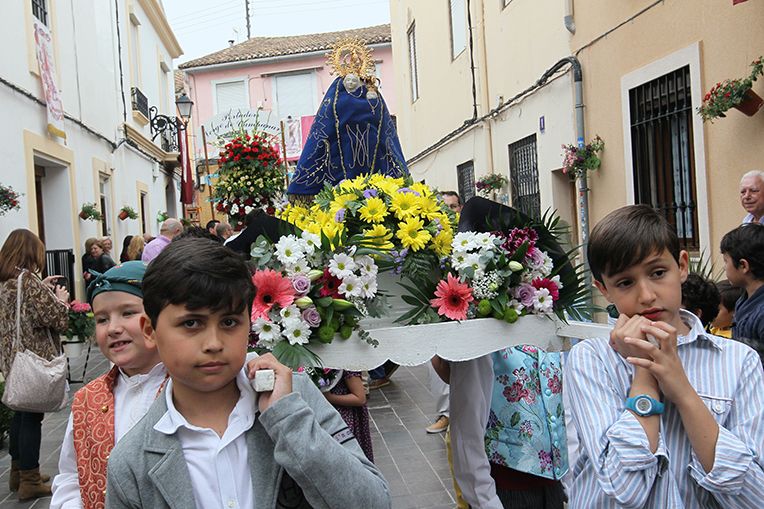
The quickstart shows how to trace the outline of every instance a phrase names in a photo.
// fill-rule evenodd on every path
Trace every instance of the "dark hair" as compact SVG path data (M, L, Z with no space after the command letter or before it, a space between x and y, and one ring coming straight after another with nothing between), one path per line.
M248 267L241 256L226 248L216 241L198 238L188 238L172 242L149 264L143 280L144 309L155 328L159 314L167 305L182 305L191 310L195 310L207 308L214 312L222 310L238 313L251 308L254 295L254 287Z
M444 191L440 192L441 197L442 196L456 196L458 205L462 205L462 202L460 197L458 193L454 191Z
M211 228L215 227L220 221L215 219L211 219L213 220L208 221L205 227L206 230L209 230Z
M749 267L754 279L759 280L764 279L764 225L757 223L744 224L725 234L721 241L721 253L726 254L730 257L735 268L739 268L740 262L744 258L748 263Z
M127 235L123 240L123 245L122 250L120 256L120 262L123 263L130 260L128 252L130 243L133 238L133 235Z
M199 226L189 226L180 234L172 239L172 243L187 238L202 238L210 240L218 240L216 236L211 234L209 231Z
M699 310L699 317L705 329L714 320L719 312L719 305L721 298L716 286L712 281L708 280L697 274L691 273L682 285L682 306L687 310L694 313Z
M720 303L729 311L734 311L736 303L743 293L743 288L733 286L727 279L716 284L721 299Z
M604 285L602 276L619 273L637 264L654 253L660 253L666 248L678 263L680 250L678 237L664 217L647 205L631 205L617 209L606 216L593 228L587 249L588 260L593 277Z

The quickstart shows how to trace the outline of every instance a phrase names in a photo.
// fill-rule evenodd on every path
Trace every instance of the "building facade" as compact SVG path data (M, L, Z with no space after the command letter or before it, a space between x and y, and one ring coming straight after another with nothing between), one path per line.
M538 217L547 208L556 209L571 226L577 224L572 182L562 171L561 145L575 142L573 80L570 65L559 62L569 55L569 33L563 28L564 2L546 2L542 5L524 0L450 0L446 2L419 2L411 0L391 0L391 22L399 101L399 135L412 175L442 190L456 190L466 200L475 194L475 180L492 173L502 174L510 182L504 193L498 193L497 199L513 202L523 210ZM544 83L537 83L547 73Z
M82 297L80 261L85 238L111 236L114 246L113 257L118 257L124 236L145 233L157 235L156 213L163 210L174 216L179 212L177 154L160 135L153 140L149 119L155 112L175 116L172 69L174 59L183 53L168 24L159 0L120 0L116 3L91 0L68 2L60 0L22 0L5 4L0 22L0 43L7 49L0 63L0 103L5 121L0 129L0 148L4 161L0 182L22 193L21 208L0 217L0 238L4 240L14 228L29 228L45 242L51 272L69 272L72 288ZM35 35L49 33L56 83L62 107L61 131L64 136L53 135L50 131L43 82L50 83L48 73L39 70ZM99 222L81 220L78 216L83 203L94 203L105 219ZM131 206L138 214L138 219L121 221L117 217L122 206Z
M720 268L718 248L722 235L739 224L745 214L739 203L738 180L749 169L764 169L764 145L757 142L764 131L764 112L750 118L734 110L712 123L704 123L697 111L707 91L720 80L748 76L750 63L764 53L764 3L747 0L644 0L622 3L605 0L561 0L540 3L527 0L455 0L434 4L409 0L391 0L391 25L399 96L397 124L412 174L442 189L459 189L468 197L474 192L473 179L495 171L509 178L508 202L528 212L554 209L579 232L587 230L610 211L627 204L646 203L661 211L674 227L691 255L714 259ZM588 176L588 216L582 216L578 190L561 171L563 155L560 144L576 144L581 129L585 143L598 134L605 142L601 167ZM575 73L566 65L544 80L544 71L566 56L577 59L582 73L583 130L576 120ZM764 97L764 80L758 80L753 89ZM540 75L545 86L537 87Z
M212 143L226 132L226 126L236 127L242 118L251 132L256 117L260 125L279 140L281 133L280 122L288 118L298 119L314 116L326 91L335 78L326 63L327 53L338 39L355 36L371 48L381 92L391 113L395 116L397 104L389 24L346 31L283 37L254 37L244 42L185 63L178 67L186 73L184 81L194 105L192 120L194 124L194 153L199 185L196 197L199 212L198 220L202 225L211 219L226 220L218 216L209 199L211 188L206 177L217 173L218 148ZM206 152L201 133L201 126L205 126ZM302 134L307 135L307 124Z

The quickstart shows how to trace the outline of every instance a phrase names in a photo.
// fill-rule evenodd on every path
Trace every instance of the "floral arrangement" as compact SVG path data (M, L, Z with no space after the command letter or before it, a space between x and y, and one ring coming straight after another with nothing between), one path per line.
M128 218L131 219L137 219L138 217L137 213L132 207L125 205L127 206L123 206L120 210L119 216L121 220L124 220Z
M20 207L20 193L15 192L12 187L0 185L0 216L12 210L18 210Z
M251 253L256 268L252 278L256 291L252 312L253 347L270 349L282 362L295 368L313 364L317 358L307 347L312 343L331 343L337 334L347 340L356 329L363 340L375 345L374 341L358 327L359 320L366 316L380 316L384 302L378 298L377 283L378 267L371 255L374 251L354 244L358 237L346 247L333 250L329 239L306 230L296 234L282 235L275 245L261 236L256 240Z
M275 214L276 207L282 199L285 188L285 173L278 152L264 135L255 133L251 135L243 132L224 145L219 153L220 177L215 184L212 198L217 211L227 214L231 225L236 229L240 229L247 214L258 207L271 215Z
M69 340L76 336L83 341L92 337L95 331L95 326L94 315L90 305L74 299L69 305L68 318L68 326L64 334Z
M562 145L564 155L562 171L574 179L580 176L585 176L587 171L592 171L598 169L602 163L599 154L604 148L604 141L597 135L590 143L581 148L571 144L567 145Z
M764 74L764 57L760 57L751 63L751 73L748 77L735 79L729 79L716 83L704 97L702 105L697 109L704 121L712 121L717 118L724 118L726 111L740 104L758 77Z
M79 215L80 219L87 220L100 221L104 218L101 213L97 208L95 203L87 203L87 202L82 205Z
M433 273L438 271L451 252L451 244L456 226L455 215L429 186L413 181L410 177L396 178L374 174L343 181L336 187L326 186L315 198L314 204L309 207L293 204L287 205L278 216L304 231L327 237L332 249L346 247L350 238L385 255L376 259L386 267L391 266L396 274L403 273L413 280L431 278Z
M296 372L302 372L309 376L315 385L323 392L327 392L334 388L341 379L345 371L335 369L315 367L299 367Z
M557 240L566 230L558 224L560 219L545 215L540 222L528 219L525 225L509 227L489 232L460 232L454 238L446 276L432 288L405 287L410 293L406 301L414 307L396 321L410 324L446 320L461 320L491 317L513 323L520 317L526 315L556 315L565 320L565 311L577 319L586 315L585 293L580 272L570 264L570 253L561 253Z
M476 182L476 188L480 196L489 197L492 192L503 190L508 183L507 178L501 174L497 173L493 173L483 177Z

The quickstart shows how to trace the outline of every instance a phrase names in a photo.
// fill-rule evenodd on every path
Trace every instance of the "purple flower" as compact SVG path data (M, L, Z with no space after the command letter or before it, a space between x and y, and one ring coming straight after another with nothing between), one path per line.
M302 311L302 319L309 325L314 328L320 326L321 322L321 318L315 306L310 307Z
M341 208L336 212L335 217L335 221L339 223L344 221L345 213L346 209L345 208Z
M363 191L363 196L367 199L371 197L375 197L379 194L378 193L376 189L368 189Z
M522 283L515 291L515 298L525 307L532 307L534 297L536 293L536 289L531 285L526 283Z
M307 276L300 274L291 277L291 282L294 289L300 296L307 294L310 289L311 284L310 280Z
M421 196L420 193L417 192L408 188L401 188L397 191L400 193L411 193L418 197Z

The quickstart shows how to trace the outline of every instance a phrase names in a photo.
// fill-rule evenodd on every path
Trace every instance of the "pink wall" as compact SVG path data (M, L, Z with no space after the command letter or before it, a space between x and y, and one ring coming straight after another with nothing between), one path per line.
M191 98L194 102L194 109L192 119L195 126L203 124L214 115L213 91L213 81L247 77L250 108L254 110L260 105L266 110L271 110L273 101L272 92L273 74L314 69L317 76L314 104L318 107L327 89L335 77L329 74L330 69L326 64L326 55L322 54L308 57L285 57L279 60L263 63L251 62L231 67L186 69ZM381 91L391 114L396 114L396 95L391 46L374 47L372 57L380 66ZM201 140L197 140L196 146L201 148Z

